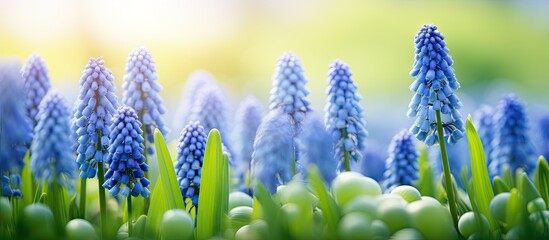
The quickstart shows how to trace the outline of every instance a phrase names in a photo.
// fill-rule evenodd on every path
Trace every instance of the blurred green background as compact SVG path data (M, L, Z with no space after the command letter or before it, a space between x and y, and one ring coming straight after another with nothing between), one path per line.
M458 93L466 105L465 116L482 103L495 104L503 92L513 91L528 102L532 112L546 111L549 100L549 16L549 5L544 0L506 1L429 1L407 0L369 1L286 0L272 1L265 0L143 1L77 1L61 0L39 1L14 1L0 0L0 56L17 56L23 61L33 52L39 52L47 61L54 88L60 89L72 102L76 97L80 75L89 57L103 56L107 66L113 70L120 91L127 54L135 47L144 46L154 55L163 90L162 94L170 112L166 118L172 122L185 81L194 69L207 69L228 89L234 105L247 94L255 94L267 105L272 76L278 56L289 49L301 58L309 81L310 97L317 112L322 110L328 65L337 57L350 65L362 96L370 132L387 141L398 129L409 126L405 115L408 103L413 94L407 89L413 79L408 75L414 60L414 36L423 23L435 23L444 35L455 64L456 73L462 87Z

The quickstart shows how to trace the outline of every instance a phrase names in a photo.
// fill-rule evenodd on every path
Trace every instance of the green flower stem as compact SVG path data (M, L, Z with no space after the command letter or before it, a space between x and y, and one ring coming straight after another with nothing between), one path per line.
M440 110L436 110L436 114L437 128L439 143L440 146L443 165L447 197L448 197L448 202L453 221L456 228L457 229L458 224L456 199L455 199L450 169L448 157L445 144L441 116Z
M79 204L80 212L80 217L83 219L85 219L86 211L86 192L87 178L81 178L80 189L80 206Z
M52 210L56 224L57 228L56 230L60 233L63 233L65 225L67 222L67 211L66 211L62 185L61 187L55 178L49 186L48 190L51 195L49 205Z
M296 156L296 151L297 151L295 147L296 146L294 146L293 157L291 164L291 168L292 176L294 176L295 175L297 171L296 162L297 161Z
M128 233L128 237L131 237L133 232L133 228L132 209L131 195L128 195L127 200L127 219Z
M344 151L344 163L345 171L351 171L350 164L350 156L349 151L345 150ZM347 133L346 128L343 128L341 131L342 136L345 137L347 136Z
M104 182L104 173L105 175L104 165L103 161L98 161L98 168L97 172L98 182L99 193L100 213L100 217L101 235L103 240L107 239L107 218L106 199L105 190L102 185ZM97 150L102 150L101 147L101 142L102 132L98 131L97 132L98 135Z

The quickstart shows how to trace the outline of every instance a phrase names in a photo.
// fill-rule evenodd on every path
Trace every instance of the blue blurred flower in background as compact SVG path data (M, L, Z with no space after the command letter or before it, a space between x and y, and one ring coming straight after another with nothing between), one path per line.
M299 156L301 165L306 166L309 164L315 164L319 170L326 182L330 182L335 178L336 174L337 161L334 158L334 154L333 143L330 135L327 131L322 118L316 114L311 113L304 119L302 132L296 140L296 144L298 147Z
M70 148L71 144L69 136L70 134L70 111L64 98L56 91L50 90L41 102L37 116L38 123L34 130L34 138L31 148L30 167L32 174L37 181L45 181L49 184L58 184L70 190L73 190L73 183L76 177L76 163L74 160L74 155Z
M363 161L357 162L353 162L351 165L351 169L375 180L381 182L384 180L385 162L387 158L387 149L378 143L370 141L367 146L362 152Z
M42 57L36 53L33 53L26 61L21 72L24 82L26 98L25 105L29 119L33 122L33 126L35 126L37 122L36 117L37 112L38 114L38 108L40 103L51 87L50 80L46 63Z
M111 70L105 67L105 61L100 57L98 58L90 58L83 72L80 82L81 88L73 114L72 126L73 136L77 142L76 145L76 151L78 155L76 161L78 163L80 171L80 177L85 178L95 178L97 171L97 166L103 162L108 151L110 130L110 125L112 122L112 118L119 106L118 100L116 96L116 87Z
M145 162L144 149L144 140L142 136L141 124L136 113L132 108L125 106L119 107L111 125L110 139L108 153L105 162L110 165L105 175L105 181L102 186L109 190L114 197L120 193L127 198L130 195L136 197L140 195L147 199L150 193L148 189L150 182L145 176L145 172L147 172L149 167Z
M235 116L235 126L232 132L233 136L234 149L236 164L235 175L242 176L249 168L252 156L253 149L253 145L259 125L264 114L264 110L262 104L253 95L248 95L240 104L237 109Z
M205 87L214 84L218 84L212 74L207 71L203 70L194 70L190 75L184 86L181 97L178 109L174 120L174 124L177 128L175 129L182 129L190 120L189 118L191 115L193 104L196 100L196 97L199 91Z
M153 131L157 127L165 137L169 131L162 117L166 112L163 102L159 94L162 88L158 82L158 76L156 73L155 63L151 55L144 47L134 48L128 57L125 71L123 87L124 91L123 96L123 103L136 111L140 120L145 126L147 142L154 143ZM154 144L147 144L147 149L149 154L154 153Z
M281 109L277 109L269 112L263 119L258 129L253 148L251 167L251 175L254 180L262 183L271 193L275 193L277 186L284 184L290 181L292 177L291 164L294 158L293 154L294 150L294 129L292 126L292 118Z
M458 98L452 91L457 90L460 86L456 78L452 67L453 61L450 55L443 36L437 29L436 25L423 25L415 38L416 49L413 69L409 74L416 79L409 88L416 93L409 104L408 118L418 117L410 130L418 140L425 142L429 146L438 143L436 116L436 111L440 110L442 114L441 118L445 116L447 119L441 119L447 143L455 143L464 136L465 129L461 117L459 110L462 104Z
M310 92L305 86L308 81L304 74L304 71L300 60L297 56L290 52L286 52L279 58L273 80L269 108L272 110L278 108L282 109L285 113L290 115L293 125L299 125L303 121L306 113L311 111L310 107L310 103L306 98Z
M387 193L389 192L394 188L401 185L413 185L418 178L419 165L418 160L418 152L413 137L410 132L406 130L402 130L394 136L389 147L389 155L386 161L386 165L384 175L385 179L383 183Z
M549 115L546 115L539 119L539 127L541 138L541 145L540 154L544 156L547 160L549 157Z
M515 94L506 94L500 101L496 109L493 120L494 128L494 138L492 142L491 162L489 169L491 176L499 175L504 164L508 164L513 172L518 168L523 168L527 173L531 173L535 168L536 161L535 156L535 150L528 134L529 128L528 120L523 103L519 99Z
M190 122L185 126L180 135L179 142L177 148L177 162L175 165L175 170L182 196L187 198L191 198L194 206L198 206L198 200L203 161L206 146L207 136L203 128L198 121L196 122Z
M325 108L325 114L326 128L333 140L335 158L338 162L338 169L350 170L350 164L348 160L358 161L362 159L361 151L365 146L365 139L368 133L365 128L365 121L362 107L359 104L362 98L357 92L357 87L352 78L352 74L348 66L343 62L339 60L335 60L329 67L328 77L327 100ZM345 159L348 153L348 159Z

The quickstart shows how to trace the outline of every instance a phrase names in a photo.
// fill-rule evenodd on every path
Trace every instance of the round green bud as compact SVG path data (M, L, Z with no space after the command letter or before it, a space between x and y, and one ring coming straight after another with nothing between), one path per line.
M65 229L66 234L68 239L71 240L94 240L99 239L99 238L95 230L91 224L87 221L82 219L73 219L66 224Z
M192 239L194 232L194 223L192 218L189 213L181 209L171 209L164 213L160 227L160 233L163 239L169 240L174 239Z
M405 200L409 203L415 201L420 200L421 198L421 193L415 188L411 186L406 185L402 185L395 188L391 191L391 194L395 194L399 195Z
M253 207L253 201L252 197L251 197L245 193L238 191L234 192L231 192L229 195L229 210L239 206L244 206Z
M378 183L374 180L370 178L362 176L358 173L352 172L345 172L340 174L333 180L332 185L332 191L336 201L340 206L344 206L350 201L355 198L359 196L378 196L382 194L381 188Z
M467 212L461 216L458 223L458 227L459 231L463 236L467 238L475 233L486 234L488 234L490 228L489 223L487 219L484 215L480 214L478 215L480 223L480 226L476 218L477 215L473 212Z

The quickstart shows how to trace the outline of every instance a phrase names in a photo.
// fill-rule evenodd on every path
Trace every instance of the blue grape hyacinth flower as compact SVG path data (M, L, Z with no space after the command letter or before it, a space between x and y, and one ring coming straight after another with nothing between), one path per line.
M233 140L235 148L236 175L241 175L249 169L253 151L253 145L256 135L257 130L261 122L264 112L263 106L261 104L254 96L249 95L240 104L236 112L235 127L233 132Z
M20 172L23 168L25 164L23 159L32 140L32 125L30 119L27 117L25 109L25 94L23 82L21 78L19 61L12 59L0 59L0 87L3 91L0 95L0 175L7 173L15 174Z
M334 154L333 143L330 135L327 131L323 119L319 116L315 114L310 114L304 119L302 132L296 140L296 143L300 159L300 164L306 166L310 164L315 164L318 168L323 177L326 182L331 182L336 176L337 161L334 160Z
M306 113L311 111L310 104L306 97L308 96L309 91L305 86L308 81L304 74L304 71L300 60L297 56L290 52L285 52L279 59L273 79L269 108L272 110L280 107L285 113L290 115L293 124L298 125L303 121Z
M34 125L36 125L37 120L35 119L38 112L38 108L40 103L51 87L50 80L48 73L48 69L45 61L39 54L33 53L26 61L22 69L22 76L24 81L26 97L25 106L27 111L27 115Z
M350 170L350 164L348 160L358 161L362 159L361 151L365 146L365 139L368 133L365 128L365 124L363 110L359 103L362 98L357 92L357 87L352 78L352 74L347 64L339 60L335 60L329 67L328 77L327 100L325 112L326 129L331 135L334 142L335 152L334 150L335 157L339 162L338 169L345 168L346 172Z
M73 153L70 148L71 144L69 136L70 134L70 111L63 96L51 89L41 102L37 116L38 123L34 130L34 139L31 148L30 167L32 174L37 181L45 181L49 184L57 184L71 190L73 189L73 183L76 177L76 164Z
M275 193L277 186L284 184L290 181L292 177L291 162L293 161L294 141L294 130L290 116L281 109L276 109L269 112L263 119L258 129L253 148L251 167L251 173L252 179L263 184L271 193Z
M183 89L178 111L174 120L175 124L180 127L176 129L182 129L190 120L189 118L191 115L193 104L196 100L199 91L204 88L213 84L218 84L212 74L204 70L197 70L192 72L187 80Z
M97 171L97 166L104 162L104 158L107 154L109 144L110 126L112 122L112 118L119 106L118 100L116 96L116 88L111 70L105 67L105 61L100 57L98 58L90 58L83 72L80 82L81 88L75 108L73 111L73 119L72 123L73 137L76 141L76 151L78 155L76 161L78 163L80 171L80 177L85 178L95 178Z
M383 181L384 178L385 164L387 157L386 149L385 149L377 143L373 142L369 142L367 147L362 152L363 160L359 162L353 162L351 166L352 171L359 172L365 176L369 177L379 182Z
M542 117L539 121L539 127L541 138L541 153L539 154L543 155L547 160L549 157L549 115L547 115Z
M194 122L189 122L184 128L181 133L177 147L177 162L175 165L177 180L183 197L191 199L194 206L198 206L198 199L200 188L200 183L202 170L203 160L205 152L207 137L206 133L198 121Z
M110 139L108 153L105 161L109 166L105 176L105 181L102 186L109 190L112 195L116 196L120 193L125 197L131 196L136 197L140 195L147 198L151 192L147 189L151 182L145 177L145 173L149 168L145 162L144 149L144 140L142 136L141 124L136 113L132 108L126 106L122 106L118 108L111 125Z
M474 114L475 125L476 127L482 143L486 158L486 163L488 167L491 161L492 141L494 137L494 132L493 119L494 111L491 107L486 105L482 105Z
M389 155L386 161L386 164L384 176L385 179L383 183L387 192L389 192L394 188L401 185L411 185L419 178L418 173L419 167L418 158L418 154L413 137L410 132L406 130L403 130L394 136L389 147Z
M164 136L169 133L169 131L162 116L166 111L159 93L162 89L161 85L157 82L158 78L156 71L155 63L151 55L144 47L140 47L133 50L128 57L125 71L123 87L123 103L136 111L140 119L145 126L147 142L151 143L146 146L149 154L154 153L153 143L154 141L153 133L155 128L158 128Z
M459 110L462 105L459 98L452 92L460 87L452 67L453 61L450 55L442 34L437 30L437 26L433 25L423 25L415 38L416 49L414 65L410 75L417 78L411 85L410 89L416 93L409 104L408 118L416 117L416 120L410 130L418 140L425 142L429 146L439 142L437 133L436 114L436 110L442 113L442 122L445 141L451 144L455 143L464 136L465 128Z
M515 94L506 94L499 103L496 109L493 120L494 128L494 138L492 142L491 163L489 167L489 171L492 176L500 174L504 164L508 164L513 172L518 168L523 168L527 173L531 173L535 168L535 150L528 134L529 128L528 120L524 105Z

